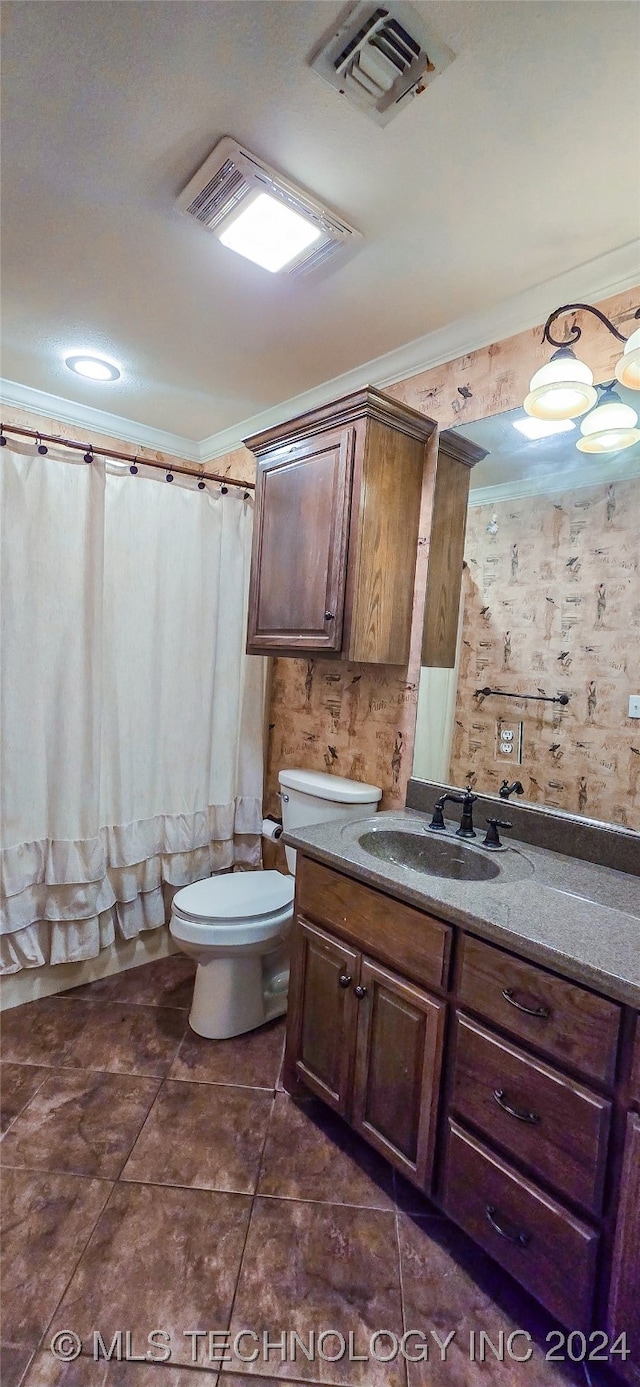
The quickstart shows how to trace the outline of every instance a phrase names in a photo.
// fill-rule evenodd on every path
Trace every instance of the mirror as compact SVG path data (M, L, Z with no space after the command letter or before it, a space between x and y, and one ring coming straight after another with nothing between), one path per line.
M530 439L517 425L546 427L518 409L452 430L486 449L488 455L471 472L456 668L421 670L413 776L496 795L504 781L520 781L525 793L513 800L543 805L640 831L640 443L617 453L591 457L576 450L580 420L564 422L563 431ZM620 394L637 409L638 396L621 388ZM630 715L630 697L638 697L636 717Z

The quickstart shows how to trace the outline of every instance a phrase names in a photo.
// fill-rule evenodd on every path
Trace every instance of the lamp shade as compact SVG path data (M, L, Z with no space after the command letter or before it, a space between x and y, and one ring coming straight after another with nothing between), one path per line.
M631 334L625 345L623 353L616 366L615 371L616 379L628 389L640 390L640 327Z
M575 446L582 452L593 454L601 454L620 451L631 446L640 439L640 430L636 427L638 420L637 412L630 406L622 402L614 390L608 389L604 394L601 402L596 409L592 410L582 422L580 427L582 436Z
M597 400L597 393L593 386L593 374L586 364L577 359L570 348L560 348L543 367L534 374L530 382L529 392L524 401L524 409L531 416L542 419L559 420L577 417L593 407Z

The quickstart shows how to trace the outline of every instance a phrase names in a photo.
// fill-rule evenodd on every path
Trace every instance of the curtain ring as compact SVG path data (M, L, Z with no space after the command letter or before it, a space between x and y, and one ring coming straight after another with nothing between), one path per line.
M131 475L138 475L137 456L133 462L129 469Z
M84 460L87 464L91 464L95 459L90 445L88 445L87 450L84 455Z
M0 446L7 446L7 439L4 435L4 429L2 424L0 424Z
M221 495L225 495L229 493L228 492L229 488L223 483L221 484L220 493Z
M48 454L48 450L47 446L42 442L42 437L38 434L36 435L37 449L37 453L43 456Z
M167 483L172 483L174 479L174 477L170 470L168 471L167 471L165 479Z

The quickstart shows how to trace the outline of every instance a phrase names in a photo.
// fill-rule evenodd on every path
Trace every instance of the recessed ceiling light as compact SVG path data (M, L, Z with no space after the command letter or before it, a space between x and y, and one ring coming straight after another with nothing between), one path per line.
M65 358L65 365L72 371L81 376L96 382L110 382L120 378L120 371L111 363L103 359L85 354L77 354Z
M570 419L554 420L542 419L531 416L527 416L521 419L513 421L513 427L530 440L534 440L574 430L575 426Z
M249 205L244 207L220 235L219 240L226 246L275 274L321 237L321 229L302 216L268 194L260 193Z

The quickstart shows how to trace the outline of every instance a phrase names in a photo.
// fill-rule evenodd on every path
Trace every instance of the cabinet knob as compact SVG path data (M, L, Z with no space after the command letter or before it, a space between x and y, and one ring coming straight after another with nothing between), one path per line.
M359 999L362 999L367 993L367 988L358 983L354 989L355 996Z
M325 621L333 621L335 618L335 614L329 611L325 611L324 616Z
M346 989L350 986L352 980L351 975L343 973L339 976L338 983L339 981L339 986Z

